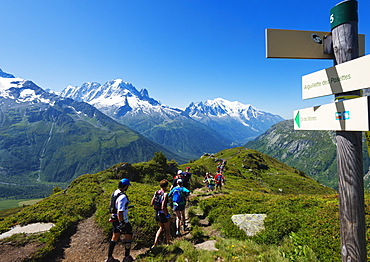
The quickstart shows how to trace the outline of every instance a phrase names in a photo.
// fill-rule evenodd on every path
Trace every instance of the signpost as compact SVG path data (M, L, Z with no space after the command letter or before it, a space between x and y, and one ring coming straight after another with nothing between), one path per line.
M277 29L265 29L266 41L266 58L279 58L302 59L333 59L332 47L332 42L327 40L331 40L331 32L315 31L287 30ZM361 57L365 54L365 36L361 33L359 36L359 48ZM328 50L329 53L325 53L325 49Z
M363 97L359 98L323 105L294 111L294 130L323 130L346 131L370 131L369 109L370 103L370 97Z
M370 75L369 71L370 61L370 54L335 66L306 75L302 77L302 99L306 99L329 95L342 93L370 87Z
M312 98L326 95L335 94L336 99L350 99L326 105L294 111L294 129L299 130L337 130L336 135L338 171L338 183L342 262L354 261L359 262L365 262L367 258L366 249L363 172L362 161L362 131L369 131L369 97L358 98L361 94L360 89L369 87L370 76L364 69L370 66L369 57L357 58L365 51L360 49L364 42L358 34L358 0L346 0L338 4L330 10L331 33L308 31L278 30L266 29L266 53L268 58L295 58L318 59L333 59L336 66L302 77L302 99ZM334 55L330 54L332 50Z
M337 152L338 182L339 203L341 246L341 250L342 262L354 261L363 262L367 261L365 226L364 193L362 143L362 132L350 131L336 131ZM330 11L330 20L332 32L334 55L335 55L334 64L340 64L355 59L359 56L358 43L358 19L357 8L358 4L356 0L350 0L339 3ZM353 91L345 93L336 94L336 96L360 95L360 91Z

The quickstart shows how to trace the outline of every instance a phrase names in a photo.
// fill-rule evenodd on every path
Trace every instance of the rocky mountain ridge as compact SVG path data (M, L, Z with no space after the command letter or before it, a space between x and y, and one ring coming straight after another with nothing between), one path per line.
M154 153L161 151L170 159L175 159L180 162L185 162L185 158L180 156L144 137L135 131L111 119L89 104L62 97L45 91L34 83L11 75L5 75L8 77L0 77L0 187L1 197L20 194L26 198L31 191L35 193L37 187L33 186L51 182L60 183L68 183L73 179L83 174L100 171L112 165L123 161L134 162L146 161L153 157ZM44 197L44 192L39 191L40 197ZM51 188L49 186L46 190L50 192ZM19 183L21 181L26 184Z
M237 145L241 145L265 131L273 124L284 119L279 116L264 112L249 105L244 105L238 102L231 102L220 98L197 103L191 103L186 109L172 108L164 105L149 96L148 92L145 88L139 91L131 84L119 79L106 82L103 86L97 83L86 83L79 87L69 86L61 92L61 96L89 103L111 117L137 131L152 140L176 152L193 157L198 157L205 152L216 152L222 149ZM198 143L202 145L202 148L198 147Z

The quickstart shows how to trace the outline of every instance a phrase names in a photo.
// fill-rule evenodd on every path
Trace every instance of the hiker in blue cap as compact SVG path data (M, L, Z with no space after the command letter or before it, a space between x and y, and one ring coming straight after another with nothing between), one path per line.
M129 204L130 202L125 192L131 184L129 179L125 178L120 180L118 184L118 189L113 192L111 199L111 204L110 208L112 215L110 221L112 224L112 232L113 232L108 251L108 257L104 262L121 262L117 259L113 258L113 251L117 242L118 242L122 233L125 237L124 243L125 249L125 256L122 262L130 262L135 260L130 255L131 244L133 237L132 227L129 221L128 216L128 209L130 208Z

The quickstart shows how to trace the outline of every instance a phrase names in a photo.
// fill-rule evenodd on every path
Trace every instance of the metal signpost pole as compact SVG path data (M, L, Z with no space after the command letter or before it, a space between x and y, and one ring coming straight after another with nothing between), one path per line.
M354 261L359 262L365 262L367 257L366 250L365 222L364 201L363 169L362 162L362 131L336 131L337 148L338 176L340 215L341 249L342 262ZM333 47L335 56L334 61L335 64L343 63L356 58L359 56L358 47L358 17L357 10L358 4L356 0L349 0L340 3L331 9L330 16L330 20L332 31ZM336 94L336 99L356 96L360 96L360 91L353 91L345 93Z

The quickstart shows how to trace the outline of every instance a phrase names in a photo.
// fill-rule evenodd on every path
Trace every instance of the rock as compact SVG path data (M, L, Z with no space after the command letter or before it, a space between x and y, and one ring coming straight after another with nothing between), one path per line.
M215 246L216 240L210 240L206 241L202 243L195 245L196 250L197 249L208 250L218 250Z
M246 236L253 236L264 229L264 222L263 222L267 215L265 214L241 214L237 215L233 215L231 218L234 224L238 226L241 229L248 235Z
M24 226L20 226L18 225L12 228L11 230L0 235L0 239L1 239L12 236L13 234L22 233L30 234L31 233L39 233L47 231L48 231L55 225L52 223L33 223L35 224L31 224Z

